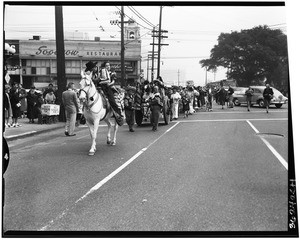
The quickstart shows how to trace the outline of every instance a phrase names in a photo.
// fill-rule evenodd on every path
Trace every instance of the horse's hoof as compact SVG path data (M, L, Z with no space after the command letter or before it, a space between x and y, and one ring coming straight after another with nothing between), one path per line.
M107 141L107 144L110 145L111 145L112 142L111 141Z
M111 142L111 146L115 146L116 144L116 142Z
M95 154L95 152L89 152L88 156L89 155L90 156L94 156Z

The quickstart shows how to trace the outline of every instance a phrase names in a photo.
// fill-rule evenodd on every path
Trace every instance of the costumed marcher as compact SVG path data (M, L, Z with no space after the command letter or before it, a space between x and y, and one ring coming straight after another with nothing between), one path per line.
M182 94L182 102L183 108L184 118L188 117L188 116L190 109L190 99L185 89Z
M268 113L270 102L273 97L274 93L272 88L271 88L269 84L266 84L266 87L263 92L264 101L266 109L267 114Z
M27 96L27 116L29 120L29 123L34 123L34 119L38 118L39 109L38 108L39 94L35 91L36 89L33 85L30 90Z
M96 87L97 87L99 80L99 74L97 64L97 62L94 62L90 61L85 64L86 66L85 71L84 69L85 74L90 75Z
M163 106L163 105L159 91L159 90L158 86L154 86L153 90L153 94L154 94L150 101L150 107L152 112L151 117L152 118L151 121L153 125L152 131L157 131L158 124L159 120L160 113Z
M124 118L121 111L121 106L119 107L115 100L114 93L115 92L118 90L112 88L115 82L114 78L111 78L110 71L110 66L109 62L104 62L101 66L100 75L100 79L99 83L103 91L106 95L111 106L113 110L116 121L119 126L122 126L124 123ZM117 94L119 94L118 91Z
M70 82L67 87L68 87L68 89L62 93L62 100L63 106L64 104L66 118L65 133L66 136L75 136L74 132L75 128L77 112L79 111L78 101L76 92L74 90L74 83Z
M172 111L173 119L175 120L179 119L178 118L179 102L181 98L180 94L178 93L176 89L173 89L173 94L171 95L172 103Z
M249 88L245 91L247 106L247 110L250 111L251 104L252 98L252 97L254 93L253 89L249 86Z
M133 128L134 122L135 111L134 108L134 101L135 95L134 97L135 88L130 86L129 86L126 91L124 101L125 111L126 123L128 124L129 130L130 132L134 132Z

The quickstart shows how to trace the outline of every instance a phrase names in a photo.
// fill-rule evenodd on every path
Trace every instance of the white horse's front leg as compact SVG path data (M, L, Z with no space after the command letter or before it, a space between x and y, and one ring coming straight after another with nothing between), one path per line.
M97 131L99 126L99 122L97 121L93 122L95 123L87 123L89 127L90 131L90 134L92 139L92 143L91 147L89 151L89 155L91 156L95 154L96 150L96 143Z
M108 127L107 138L107 144L110 145L111 143L111 123L109 119L105 119L104 121L106 122Z
M111 144L112 145L116 145L116 138L118 127L118 125L115 119L114 127L114 131L113 140Z

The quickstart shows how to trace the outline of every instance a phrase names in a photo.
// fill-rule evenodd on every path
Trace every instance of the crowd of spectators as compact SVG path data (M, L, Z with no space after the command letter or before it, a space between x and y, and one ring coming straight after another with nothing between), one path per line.
M38 90L33 86L28 90L24 89L21 84L15 82L11 85L7 84L5 86L4 107L5 115L5 127L9 128L10 127L19 127L23 126L18 123L18 119L22 117L22 118L26 117L29 119L29 123L34 123L35 121L41 113L41 104L57 104L57 98L55 89L53 88L53 84L49 84L47 89L43 92Z

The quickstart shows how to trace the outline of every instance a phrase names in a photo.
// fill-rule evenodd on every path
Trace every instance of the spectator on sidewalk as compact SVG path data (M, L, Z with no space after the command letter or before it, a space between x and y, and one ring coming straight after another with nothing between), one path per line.
M18 118L20 117L21 113L20 109L21 105L22 94L20 92L19 88L19 84L16 82L15 82L10 92L10 99L12 110L12 127L21 127L21 126L18 122Z
M49 83L48 88L44 90L46 91L43 92L43 97L45 100L45 97L47 94L48 93L51 91L53 91L54 96L55 94L55 99L57 99L56 92L54 88L52 83Z
M39 95L36 91L36 89L33 85L30 90L27 96L27 118L29 119L29 123L34 123L34 119L38 118L39 110Z
M52 89L50 89L48 93L45 95L44 99L46 104L55 104L56 98L55 93L54 95L54 90Z
M68 89L62 93L62 102L64 106L65 110L66 121L65 130L65 135L68 136L75 136L74 132L75 128L77 112L79 112L79 108L77 96L76 92L73 90L75 90L74 83L70 82L69 82L67 87Z
M10 90L10 86L9 85L5 85L5 89L4 102L5 120L5 127L11 127L10 121L12 117L12 111L10 99L9 94Z
M25 112L27 111L27 94L26 89L23 88L21 84L19 84L19 89L21 96L21 105L20 109L22 118L26 117L25 116Z

